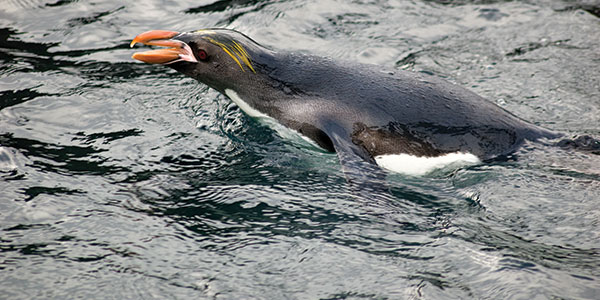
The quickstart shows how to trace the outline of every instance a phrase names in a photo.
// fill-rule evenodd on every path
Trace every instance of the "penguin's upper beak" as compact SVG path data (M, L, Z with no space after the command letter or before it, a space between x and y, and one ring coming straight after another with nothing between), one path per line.
M142 52L133 53L132 58L151 64L167 64L179 61L197 62L197 61L189 45L182 41L173 38L180 34L179 32L159 30L153 30L142 33L136 36L129 45L132 47L137 43L141 43L147 45L170 47L166 49L159 49Z

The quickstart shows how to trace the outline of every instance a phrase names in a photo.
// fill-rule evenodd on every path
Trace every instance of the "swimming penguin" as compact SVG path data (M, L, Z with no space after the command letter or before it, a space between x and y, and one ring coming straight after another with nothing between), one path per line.
M132 58L148 63L166 65L213 88L231 99L248 115L255 118L273 120L326 150L337 153L345 173L367 166L367 172L379 169L375 166L402 173L422 174L447 162L460 161L475 163L511 153L527 140L534 141L543 138L556 138L560 135L527 122L468 90L435 77L403 70L383 71L379 66L340 61L317 56L267 49L242 33L227 29L205 29L185 33L155 30L139 34L131 43L131 48L137 43L167 47L134 54ZM421 168L412 172L409 163L417 161Z

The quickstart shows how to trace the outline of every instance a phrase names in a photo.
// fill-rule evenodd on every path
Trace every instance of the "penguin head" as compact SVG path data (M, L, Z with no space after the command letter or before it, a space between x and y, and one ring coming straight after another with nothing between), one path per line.
M138 42L147 45L167 47L165 48L136 53L131 57L144 62L154 64L164 64L221 92L228 88L234 88L235 83L251 82L263 65L257 62L262 61L269 56L270 51L260 45L245 35L235 30L223 29L204 29L195 31L182 33L171 31L154 30L143 33L135 37L129 46L133 47Z

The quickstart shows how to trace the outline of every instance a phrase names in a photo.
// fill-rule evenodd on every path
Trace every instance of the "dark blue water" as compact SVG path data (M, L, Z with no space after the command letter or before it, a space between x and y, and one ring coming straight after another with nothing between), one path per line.
M153 29L185 31L209 27L227 27L243 31L266 46L434 74L466 87L531 122L565 133L600 135L600 5L593 1L213 1L72 1L10 0L0 3L0 298L8 299L480 299L599 299L600 291L600 156L531 144L508 160L417 177L389 175L392 195L374 202L349 190L336 156L286 141L270 129L248 117L221 95L167 68L133 61L128 44L135 35Z

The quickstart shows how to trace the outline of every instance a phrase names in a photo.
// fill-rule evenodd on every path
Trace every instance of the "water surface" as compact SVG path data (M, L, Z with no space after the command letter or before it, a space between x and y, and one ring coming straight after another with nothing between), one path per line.
M268 48L292 50L432 74L467 87L528 121L569 134L600 135L600 11L593 1L166 1L72 1L12 0L1 3L0 19L0 290L4 299L201 299L597 299L600 294L600 157L531 144L506 160L418 177L389 175L392 194L374 202L351 193L336 156L283 140L277 133L248 117L223 96L167 68L134 62L128 44L136 34L153 29L185 31L209 27L226 27L243 31Z

